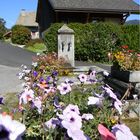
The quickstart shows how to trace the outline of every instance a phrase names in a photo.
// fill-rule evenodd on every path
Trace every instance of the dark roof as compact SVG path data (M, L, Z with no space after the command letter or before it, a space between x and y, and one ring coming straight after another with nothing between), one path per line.
M107 12L124 12L139 13L140 11L140 6L132 0L49 0L54 10L68 10L73 11L71 10L80 11L93 11L93 10L98 12L98 11L102 12L100 11Z

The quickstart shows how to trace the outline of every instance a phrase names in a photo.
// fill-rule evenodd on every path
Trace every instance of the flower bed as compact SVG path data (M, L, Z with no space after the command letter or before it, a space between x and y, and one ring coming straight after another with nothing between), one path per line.
M120 50L114 53L113 56L113 60L114 66L121 70L126 71L140 71L140 54L132 50L129 50L128 46L121 46Z
M19 95L19 104L18 109L14 109L14 112L8 114L2 113L0 117L0 126L2 126L1 132L5 132L4 138L12 138L10 137L13 133L16 139L22 136L26 140L30 139L49 140L62 140L60 139L69 140L71 139L76 140L100 140L98 139L107 140L124 140L128 138L138 140L132 133L128 127L125 124L121 123L120 116L122 113L122 101L120 100L109 86L103 83L101 76L97 74L94 70L88 74L81 74L77 77L80 83L76 84L74 82L67 79L61 83L58 82L59 74L59 69L62 65L62 61L58 61L55 54L44 56L37 56L34 60L31 70L28 70L26 66L22 65L22 70L19 74L19 78L24 80L23 91ZM13 121L10 116L15 116L20 113L21 117L19 120L23 123ZM7 122L3 121L7 116L9 122L9 126L7 126ZM13 126L16 122L15 128L11 126ZM3 103L2 100L1 98L1 103ZM107 73L103 73L107 75Z
M140 82L140 55L132 50L129 50L128 46L122 46L120 50L120 51L115 52L113 55L113 65L111 69L111 75L116 78L125 82L133 82L135 83Z

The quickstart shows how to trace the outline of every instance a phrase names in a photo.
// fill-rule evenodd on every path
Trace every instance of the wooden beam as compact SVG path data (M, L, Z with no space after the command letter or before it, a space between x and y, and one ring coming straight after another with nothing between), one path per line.
M55 19L57 23L58 21L58 12L55 12Z
M131 13L126 13L128 14L123 15L122 20L122 24L124 24L127 18L130 14Z
M89 23L90 13L87 13L87 16L86 23Z

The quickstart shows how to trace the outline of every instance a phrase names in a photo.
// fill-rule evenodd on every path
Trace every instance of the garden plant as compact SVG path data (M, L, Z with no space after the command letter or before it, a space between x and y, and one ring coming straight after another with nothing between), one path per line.
M135 71L133 70L138 71L140 71L140 54L133 50L130 50L128 46L126 45L124 45L120 47L120 49L113 54L113 58L114 66L120 69L120 70L129 71Z
M59 75L63 67L64 61L63 59L58 60L55 53L45 55L39 55L34 58L31 68L32 69L28 69L26 65L22 65L22 70L18 75L20 79L24 81L23 85L23 90L18 96L19 102L18 107L7 113L3 112L0 115L0 137L3 139L17 140L21 138L25 140L81 140L134 140L138 140L127 126L121 122L122 108L123 101L117 97L112 88L107 85L103 82L103 76L99 74L94 70L89 73L82 73L75 77L80 81L77 83L66 78L63 82L60 82L61 77ZM104 76L108 76L108 72L104 72ZM16 121L14 120L17 115L19 116ZM1 98L1 104L3 104L3 98Z

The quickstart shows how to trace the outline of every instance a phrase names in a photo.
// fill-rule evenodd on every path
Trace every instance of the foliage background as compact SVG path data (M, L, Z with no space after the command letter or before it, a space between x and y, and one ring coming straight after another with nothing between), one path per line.
M12 38L11 36L12 43L16 44L23 45L27 44L31 38L31 31L27 28L21 25L17 25L13 26L11 30L12 30Z
M139 52L140 51L139 42L139 36L140 34L139 25L121 25L110 23L90 23L86 24L76 23L71 23L67 25L75 31L75 59L77 60L81 60L85 61L89 60L93 61L104 62L108 61L108 60L107 56L108 52L116 51L122 45L128 45L130 49L131 49L135 50ZM43 32L43 39L46 45L48 53L53 51L57 52L57 32L60 27L64 24L62 23L54 23L56 24L52 24L50 28Z
M0 40L3 40L4 39L3 36L6 32L7 30L5 26L5 22L6 23L4 19L2 18L0 18Z

